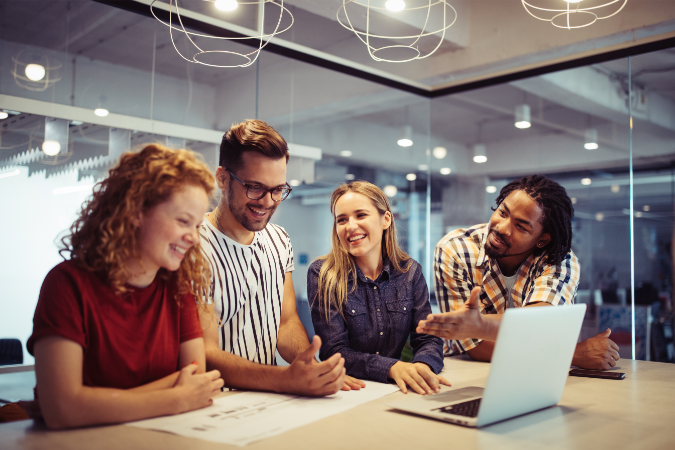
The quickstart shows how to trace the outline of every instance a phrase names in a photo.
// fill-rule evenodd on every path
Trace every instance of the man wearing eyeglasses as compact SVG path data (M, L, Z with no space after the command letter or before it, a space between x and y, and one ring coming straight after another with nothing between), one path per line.
M286 141L271 127L260 120L248 120L231 127L223 137L216 180L222 194L218 207L207 215L200 228L202 251L210 263L213 301L201 315L206 354L207 368L219 370L228 388L272 391L312 396L331 395L340 389L359 388L363 385L357 380L345 381L344 359L338 354L320 363L313 358L322 344L317 336L310 345L305 329L298 317L292 275L294 269L293 254L290 238L283 228L269 222L280 202L287 198L292 188L286 182L286 171L289 155ZM283 367L276 366L276 350L291 366Z

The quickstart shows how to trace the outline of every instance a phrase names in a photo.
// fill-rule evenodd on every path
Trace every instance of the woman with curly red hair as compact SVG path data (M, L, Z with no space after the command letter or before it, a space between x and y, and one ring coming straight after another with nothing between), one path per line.
M205 352L196 303L205 303L210 274L200 249L198 228L207 210L214 180L207 166L187 150L173 150L152 143L137 153L125 153L106 179L96 185L92 198L84 204L79 216L64 239L61 254L70 254L68 258L50 271L43 283L34 318L34 329L26 347L35 357L37 384L41 414L50 428L63 428L128 421L187 411L208 406L223 384L219 371L205 373Z

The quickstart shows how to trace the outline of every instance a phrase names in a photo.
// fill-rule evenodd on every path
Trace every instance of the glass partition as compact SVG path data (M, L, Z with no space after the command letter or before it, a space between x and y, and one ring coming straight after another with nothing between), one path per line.
M287 174L294 191L272 218L287 230L294 245L296 268L293 277L301 318L311 334L305 276L310 262L329 251L332 220L329 209L329 195L340 183L357 178L370 181L382 188L391 200L402 247L423 266L435 310L431 257L436 243L450 230L487 222L499 190L509 181L534 172L548 176L565 186L575 206L573 249L580 261L582 270L577 300L589 306L581 338L590 337L609 327L625 358L635 358L673 362L672 274L673 208L675 201L675 51L670 49L429 99L263 50L258 62L246 68L222 69L191 64L178 57L165 27L148 17L92 1L50 2L2 2L0 42L0 122L0 206L4 214L0 229L9 238L8 249L0 260L0 338L18 338L24 346L24 364L33 363L25 348L40 287L45 274L61 260L57 252L58 238L68 229L95 182L103 178L122 151L150 141L196 150L216 169L219 139L232 123L257 117L273 125L290 143L292 157ZM30 4L48 7L50 12L35 18ZM518 128L515 122L529 122L529 127ZM283 38L295 43L293 33ZM414 61L407 71L414 76Z

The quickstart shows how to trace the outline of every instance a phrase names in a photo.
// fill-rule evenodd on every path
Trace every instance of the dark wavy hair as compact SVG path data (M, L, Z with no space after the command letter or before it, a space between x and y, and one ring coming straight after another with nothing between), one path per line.
M220 147L219 162L220 166L229 170L235 172L242 166L242 154L247 151L253 151L275 160L285 158L287 163L289 159L288 145L282 136L272 127L262 120L249 119L237 124L233 124L223 137Z
M496 202L497 208L509 194L517 190L521 190L528 194L543 210L541 221L545 232L549 233L552 239L545 247L536 249L534 254L539 255L546 251L546 260L549 264L556 265L560 263L571 250L572 234L571 222L574 215L574 210L571 200L567 194L565 188L558 183L543 176L534 174L511 182L502 188Z
M187 185L202 187L209 196L214 188L214 178L206 164L197 158L196 154L187 150L173 150L158 144L148 144L137 153L126 152L122 155L118 164L111 170L107 178L96 184L92 197L83 204L79 216L70 228L70 234L62 238L62 248L58 251L65 260L67 254L80 268L99 273L117 294L123 294L129 290L124 286L130 276L124 262L131 258L138 258L138 218L141 213L165 201L175 192ZM176 300L180 303L182 296L190 292L201 303L207 300L207 290L210 284L210 271L198 242L187 251L176 273L161 268L157 276L176 282L177 290Z

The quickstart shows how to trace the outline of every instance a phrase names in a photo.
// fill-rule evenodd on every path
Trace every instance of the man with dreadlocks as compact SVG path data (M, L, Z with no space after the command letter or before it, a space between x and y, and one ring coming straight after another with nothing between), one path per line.
M434 258L435 292L442 313L429 315L426 321L420 321L416 332L435 335L452 341L448 343L453 353L468 353L474 360L490 362L501 318L506 308L573 304L579 281L579 261L571 249L572 233L571 222L574 212L571 201L563 187L544 176L531 175L509 183L501 190L489 223L450 232L436 246ZM610 369L619 360L618 347L609 337L610 329L577 345L572 364L585 369Z

